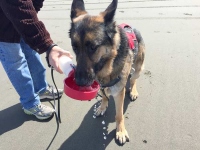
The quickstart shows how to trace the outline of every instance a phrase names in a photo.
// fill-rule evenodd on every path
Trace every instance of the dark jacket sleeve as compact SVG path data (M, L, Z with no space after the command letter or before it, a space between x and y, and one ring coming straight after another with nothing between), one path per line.
M46 51L53 42L50 36L43 23L38 19L36 10L37 8L39 10L41 6L42 8L42 3L35 3L33 4L32 0L0 0L0 5L3 11L6 16L12 23L15 28L29 46L35 50L40 54ZM37 2L41 1L42 2L42 0L37 0L34 2L39 1ZM37 5L36 9L34 8L34 5Z

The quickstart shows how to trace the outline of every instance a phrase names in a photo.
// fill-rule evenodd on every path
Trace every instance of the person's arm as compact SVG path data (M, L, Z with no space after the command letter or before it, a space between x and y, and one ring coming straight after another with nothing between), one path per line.
M62 73L58 61L59 63L59 58L63 55L65 55L71 58L73 57L69 52L64 50L57 46L52 47L54 48L48 49L52 46L53 42L50 36L43 23L38 19L37 15L37 11L39 11L42 6L42 4L43 0L37 0L37 3L32 4L32 0L0 0L0 6L6 16L12 23L15 28L29 46L40 54L45 52L49 49L49 54L47 59L49 60L49 64L54 67L54 69L60 73ZM35 6L36 8L33 7Z
M48 31L46 29L43 23L39 20L37 16L37 12L33 5L32 0L0 0L0 5L3 11L6 16L12 23L15 28L29 46L36 51L41 54L41 53L46 52L49 47L49 46L53 44L53 42ZM38 9L40 8L42 4L40 3L34 4L39 6L36 8Z

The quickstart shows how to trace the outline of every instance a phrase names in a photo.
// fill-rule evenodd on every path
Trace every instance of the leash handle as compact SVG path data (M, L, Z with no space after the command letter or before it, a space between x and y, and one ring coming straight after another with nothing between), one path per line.
M51 66L49 62L49 55L51 51L54 46L59 46L56 44L52 44L52 46L51 44L46 52L46 59L48 67L52 67Z

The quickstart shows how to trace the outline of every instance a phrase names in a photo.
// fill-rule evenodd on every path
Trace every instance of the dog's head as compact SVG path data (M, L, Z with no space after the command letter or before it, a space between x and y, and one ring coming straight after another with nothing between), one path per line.
M77 84L81 86L86 86L91 85L96 77L103 77L107 76L112 72L113 66L113 61L117 54L117 48L119 39L117 35L117 29L114 21L113 20L117 6L117 0L113 0L111 4L107 8L105 11L96 16L89 15L85 9L83 0L73 0L71 8L71 28L69 32L69 35L71 39L71 43L73 48L73 50L76 56L77 65L75 73L75 79Z

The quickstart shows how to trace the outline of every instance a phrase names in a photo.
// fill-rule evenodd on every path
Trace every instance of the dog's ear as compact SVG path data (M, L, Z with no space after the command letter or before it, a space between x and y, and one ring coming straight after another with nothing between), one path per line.
M114 17L116 9L117 9L118 0L113 0L109 6L107 7L105 11L101 13L103 15L105 24L107 25L113 22Z
M88 13L85 11L84 2L83 0L73 0L71 8L71 19L73 19L83 14L84 14Z
M116 32L115 27L116 25L114 21L113 22L114 18L115 12L117 8L118 0L113 0L109 6L107 7L105 11L100 13L100 15L102 15L103 16L106 29L106 32L109 38L112 39L113 39L114 36Z

